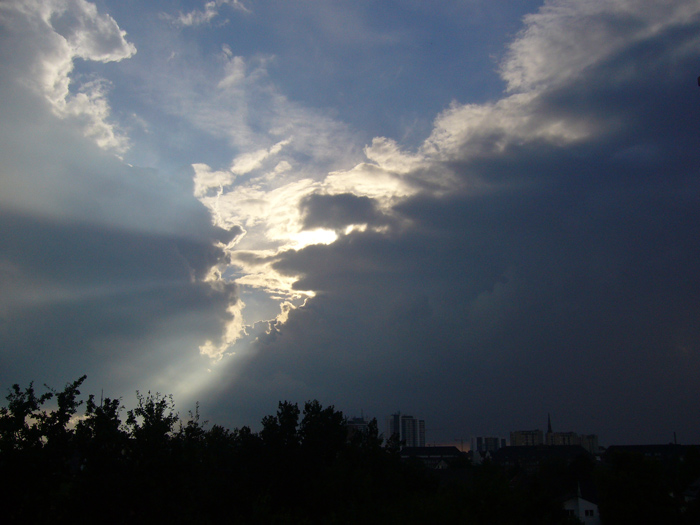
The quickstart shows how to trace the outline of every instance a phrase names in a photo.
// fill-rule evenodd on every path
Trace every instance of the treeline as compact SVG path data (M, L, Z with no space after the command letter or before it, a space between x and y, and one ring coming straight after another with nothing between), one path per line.
M534 476L523 476L488 463L477 467L462 459L438 475L417 461L401 460L397 441L383 439L374 419L366 432L349 432L342 412L310 400L301 408L290 402L280 402L276 414L263 417L259 433L246 426L232 430L200 421L197 408L184 419L176 412L172 396L137 393L137 407L127 410L118 399L79 398L84 376L61 390L38 394L32 383L24 389L14 384L6 397L6 406L0 408L0 521L4 523L161 523L321 524L380 523L554 524L578 522L564 514L561 497L563 486L593 481L604 490L601 503L610 518L606 523L625 523L640 514L634 505L641 506L648 517L679 517L669 500L664 474L642 462L623 457L618 464L604 469L584 459L572 465L550 465Z
M302 410L290 402L280 403L276 414L263 418L260 433L245 426L232 430L200 421L198 408L185 419L177 415L171 395L137 393L137 407L127 411L119 399L89 397L84 402L79 398L84 376L58 392L50 388L40 395L33 386L13 385L0 412L0 510L3 523L339 523L372 522L391 506L434 485L424 471L400 461L397 442L384 443L374 419L366 432L348 433L343 413L314 401L306 402Z

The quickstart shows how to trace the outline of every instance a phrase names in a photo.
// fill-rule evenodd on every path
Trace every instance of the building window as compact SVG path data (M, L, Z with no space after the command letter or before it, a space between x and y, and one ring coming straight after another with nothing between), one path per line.
M591 510L585 510L585 515L586 517L590 517L594 516L594 510L590 509Z

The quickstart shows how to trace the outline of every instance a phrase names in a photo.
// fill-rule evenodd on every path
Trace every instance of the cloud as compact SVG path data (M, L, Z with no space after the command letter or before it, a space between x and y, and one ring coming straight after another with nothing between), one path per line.
M383 223L382 219L376 208L376 203L368 197L358 196L351 193L334 195L323 195L315 193L304 198L300 204L303 217L303 229L326 228L336 230L341 230L353 225Z
M85 72L77 76L91 80L78 82L73 77L76 58L109 63L131 57L135 51L113 19L85 1L61 2L5 2L0 9L0 48L2 73L0 77L0 154L3 160L0 170L0 342L0 379L6 384L36 380L56 384L87 373L94 385L125 396L145 384L182 394L184 402L208 375L212 360L198 353L198 346L229 341L239 299L237 285L211 281L212 272L226 262L223 247L243 232L236 225L225 230L214 226L207 210L192 194L191 180L183 182L166 172L129 165L115 155L128 141L109 120L108 81Z
M181 122L189 141L183 139L182 148L187 150L187 162L194 164L207 164L215 171L230 168L221 158L209 158L209 152L192 146L195 142L219 143L218 151L231 151L229 158L252 158L279 143L283 142L284 152L271 151L278 163L284 162L293 169L303 170L305 176L316 178L323 177L329 171L355 162L362 154L356 131L334 118L330 110L307 107L287 98L280 87L270 76L270 69L275 70L279 67L279 56L261 53L242 54L226 44L221 45L221 52L213 56L196 46L188 46L176 35L168 33L161 38L173 40L167 54L174 53L172 60L163 61L160 57L142 56L148 63L140 68L136 74L145 88L134 95L138 97L143 91L159 93L158 97L145 101L149 111L154 111L162 118L175 119Z
M647 1L550 1L524 20L499 65L503 92L477 98L456 89L455 100L414 95L411 76L402 76L400 52L373 61L374 53L429 41L415 26L392 22L387 30L361 9L290 4L282 17L251 15L232 41L224 32L223 3L209 3L159 24L139 15L123 22L138 38L139 54L116 22L84 0L0 4L0 147L3 161L0 170L0 374L7 382L43 380L56 385L87 372L99 387L125 392L146 387L202 400L214 421L247 425L273 410L279 399L311 399L380 417L399 409L426 418L431 441L452 440L457 431L504 433L553 413L562 429L601 433L602 441L665 439L664 427L700 437L692 414L698 397L698 250L693 225L698 224L697 63L700 54L699 7L693 0L662 7ZM403 115L436 116L422 141L409 144L343 123L359 100L375 123ZM433 67L444 96L443 70L470 73L472 61ZM118 118L149 124L127 130ZM181 27L208 26L207 37ZM317 99L314 83L323 83L327 96ZM407 100L420 100L421 109L402 107ZM299 26L313 32L299 44ZM291 80L300 65L309 78Z
M98 78L78 84L71 76L76 58L102 62L116 62L131 57L137 49L125 39L126 34L109 15L99 14L94 4L81 0L56 0L49 2L25 2L13 1L5 4L0 13L0 21L7 30L5 45L18 51L12 62L13 76L17 82L43 95L56 115L79 123L85 135L93 139L100 147L123 153L128 146L128 140L109 119L110 108L106 98L107 82Z
M511 45L500 71L511 94L491 104L455 104L437 117L433 132L422 148L427 155L438 160L454 160L502 153L509 147L531 142L543 141L561 146L600 137L620 125L618 112L594 111L587 112L578 107L587 102L585 98L579 101L566 95L593 85L597 88L627 85L630 90L638 89L652 78L643 76L642 71L686 59L693 54L693 39L657 54L646 64L628 54L653 41L662 42L676 31L683 30L698 22L698 8L691 2L678 2L668 11L652 2L627 1L611 2L586 2L560 1L548 3L536 13L525 17L525 27ZM606 68L606 77L599 75L602 67Z
M279 399L319 397L381 416L398 409L424 414L434 428L430 439L451 440L450 429L479 423L504 434L519 424L530 426L548 411L567 415L564 422L595 430L614 408L616 415L604 439L664 440L654 429L681 424L687 436L699 435L687 418L699 393L689 371L700 368L698 313L690 297L700 288L696 268L698 252L691 224L698 223L696 119L687 116L697 105L696 67L700 6L695 2L680 2L668 11L647 2L550 2L525 20L525 28L512 43L501 70L509 89L501 99L482 104L453 104L436 118L432 133L414 152L404 151L390 139L377 138L365 150L365 161L305 185L292 181L255 195L261 211L274 195L293 193L296 198L279 201L294 228L276 230L280 244L257 258L298 291L314 291L302 306L287 307L286 316L256 338L249 353L230 362L233 379L219 405L248 414ZM282 241L287 234L322 227L337 232L334 242L292 247ZM649 385L675 397L673 413L649 404ZM258 185L257 181L235 187L238 196ZM344 226L358 223L375 226L345 231Z
M234 175L243 175L261 167L263 161L271 155L277 154L283 147L291 142L291 140L286 140L277 143L268 149L263 149L250 153L245 153L240 155L235 158L231 167L230 170Z
M78 370L88 374L104 387L126 392L144 382L155 383L164 366L177 366L180 361L190 361L198 346L208 339L218 342L223 327L230 322L229 306L236 303L236 286L212 287L204 279L209 270L223 255L206 236L199 240L59 221L3 212L0 217L1 242L0 265L3 269L2 298L0 302L0 337L3 342L3 382L38 379L27 374L37 372L32 363L54 363L44 379L69 377ZM187 386L177 380L168 386L181 392ZM190 363L191 370L202 368L204 363Z
M193 10L187 13L181 13L176 17L165 15L168 19L172 20L174 24L184 27L193 27L208 24L215 18L219 16L219 11L221 6L229 6L236 10L246 12L251 12L243 3L238 0L218 0L205 2L204 10Z
M653 1L623 0L612 2L577 2L569 0L546 3L537 13L525 17L525 27L510 46L508 55L502 66L502 73L510 91L519 91L554 87L586 79L587 69L597 65L637 43L654 38L675 27L687 26L697 20L698 10L694 2L678 2L670 6L663 6ZM619 69L617 74L627 74L626 69Z

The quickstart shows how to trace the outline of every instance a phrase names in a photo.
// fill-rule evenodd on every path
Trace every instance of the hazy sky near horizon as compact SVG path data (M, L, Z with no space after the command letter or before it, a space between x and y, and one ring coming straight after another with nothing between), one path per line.
M316 399L353 415L384 417L398 410L425 419L429 443L544 427L549 412L556 430L599 434L602 444L635 443L700 442L700 87L700 0L647 0L263 2L254 0L166 1L4 0L0 6L0 388L34 381L60 387L86 373L85 392L121 397L129 407L136 389L172 393L182 414L199 401L204 418L226 426L255 425L281 401Z

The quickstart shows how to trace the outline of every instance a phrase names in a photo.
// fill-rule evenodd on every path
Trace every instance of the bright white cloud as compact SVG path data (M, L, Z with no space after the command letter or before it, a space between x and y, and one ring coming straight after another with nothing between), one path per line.
M310 178L292 179L288 182L275 177L290 171L291 165L286 161L277 162L271 172L263 173L244 182L236 183L234 175L244 175L259 170L264 162L273 162L291 140L281 141L269 148L238 156L229 171L216 171L203 164L194 165L195 175L195 195L210 209L215 225L225 228L243 227L246 236L226 247L230 261L236 270L236 283L263 291L278 298L281 304L287 304L274 322L282 323L287 319L289 310L305 298L315 295L312 290L304 291L295 289L296 277L283 274L273 267L276 255L289 250L298 250L313 244L331 244L339 238L335 231L320 228L304 229L300 203L313 193L336 194L346 193L373 198L389 213L392 205L402 199L417 193L419 187L405 176L421 165L422 157L402 152L394 141L378 138L364 150L370 163L363 163L350 170L332 172L323 179L316 181ZM202 353L219 359L235 341L236 337L225 337L222 344L207 343L200 349ZM241 333L245 328L237 323L231 332Z
M403 152L395 141L384 137L378 137L373 139L372 144L364 148L364 153L369 160L374 162L383 169L400 174L405 174L418 168L424 160L421 156Z
M481 155L491 155L503 152L507 146L542 140L560 145L588 138L603 125L580 115L576 121L572 117L544 115L538 109L538 93L531 92L512 95L491 104L468 104L464 105L454 104L437 117L432 135L426 140L421 149L431 160L444 161L471 158Z
M210 189L217 189L223 192L223 187L231 184L233 177L233 173L229 171L212 171L208 165L200 163L192 165L195 173L194 182L194 195L199 198L204 197Z
M9 28L29 32L22 36L25 42L30 42L30 47L24 51L23 71L17 80L44 96L58 117L72 119L81 124L85 135L93 139L101 148L124 152L128 145L128 140L109 119L110 108L106 95L109 83L100 79L92 79L78 85L71 76L76 58L102 62L112 62L131 57L136 51L134 45L126 41L126 34L109 15L99 13L95 5L84 0L54 0L49 2L27 1L4 2L0 11L0 21Z
M200 354L207 356L216 362L222 359L239 338L245 334L245 325L243 319L243 309L246 304L239 300L229 305L226 310L231 318L225 325L220 343L217 344L210 340L206 340L204 344L199 347Z
M72 117L82 124L85 136L94 140L98 146L104 149L110 149L123 154L128 148L129 144L128 137L119 130L117 126L109 121L111 110L107 97L109 83L103 80L96 80L83 83L76 94L67 96L55 106L56 113L63 117Z
M388 206L398 199L413 195L418 191L408 181L397 174L372 163L362 163L349 170L332 172L325 180L325 188L329 194L351 193L375 199Z
M646 0L590 1L561 0L546 3L538 12L525 17L525 28L509 47L509 52L501 67L501 74L512 94L492 103L484 104L454 104L437 117L432 133L420 150L431 159L445 161L497 154L509 146L542 140L559 146L594 137L618 123L601 121L575 112L554 114L543 109L540 104L547 93L562 86L573 84L587 75L592 66L599 65L615 54L670 27L692 23L700 14L700 5L696 2L665 4Z
M261 149L251 153L244 153L235 158L230 169L231 172L236 175L243 175L261 167L263 161L269 157L269 156L277 154L283 147L291 142L291 139L279 142L268 149Z
M510 91L520 91L560 85L585 76L587 68L602 61L630 45L648 38L670 27L692 23L700 14L700 5L696 2L660 2L653 0L580 1L576 0L549 1L536 13L525 17L525 27L518 37L510 46L508 56L502 67L502 75Z

